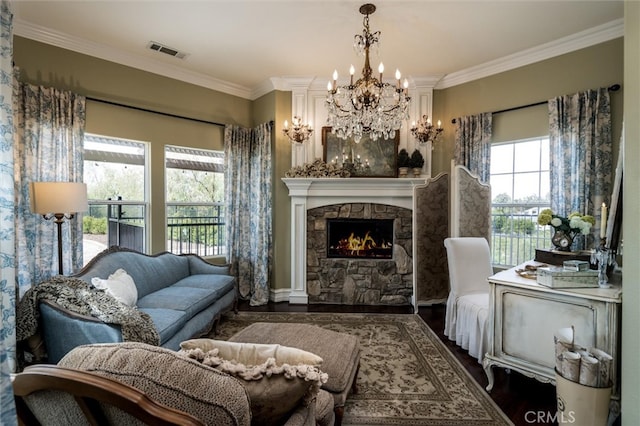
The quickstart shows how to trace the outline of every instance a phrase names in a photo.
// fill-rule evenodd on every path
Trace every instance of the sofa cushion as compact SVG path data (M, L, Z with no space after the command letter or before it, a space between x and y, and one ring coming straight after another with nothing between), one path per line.
M126 273L125 269L119 268L106 279L104 279L97 277L92 278L91 282L95 288L101 289L112 296L117 300L131 307L135 306L138 298L137 289L132 277Z
M171 286L176 287L184 287L199 288L214 291L218 298L224 294L233 289L235 282L235 278L232 276L208 274L197 274L188 276L178 281Z
M195 339L181 343L182 353L205 364L241 379L248 392L253 418L263 425L281 425L286 417L300 404L307 405L314 402L321 386L327 379L327 375L314 366L306 364L290 364L283 362L278 356L289 361L295 361L299 359L310 359L317 363L322 361L317 356L291 348L280 347L280 345L242 345L207 339ZM206 349L213 347L208 352L197 346L201 346ZM223 353L233 359L223 358Z
M187 320L191 318L196 314L212 304L220 297L215 289L206 289L191 287L181 287L169 286L158 290L138 300L138 308L170 309L184 311L186 315Z
M88 371L125 383L145 392L157 402L193 415L209 425L249 425L251 421L251 413L247 392L237 379L167 349L138 343L115 343L80 346L71 351L59 362L60 366Z
M139 308L139 310L149 315L160 337L160 345L162 345L166 342L180 330L184 327L188 319L185 311L171 309L157 308Z

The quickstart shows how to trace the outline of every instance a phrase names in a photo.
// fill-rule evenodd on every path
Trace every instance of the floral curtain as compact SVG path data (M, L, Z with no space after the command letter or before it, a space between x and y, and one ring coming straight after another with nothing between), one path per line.
M15 237L11 231L14 227L14 213L15 201L13 157L13 120L12 89L13 17L10 2L6 0L2 0L0 4L0 259L0 306L1 310L0 331L0 424L9 426L17 424L15 407L10 375L16 368L15 311L16 302Z
M20 296L31 286L49 278L58 271L57 228L53 222L31 212L30 207L29 186L32 181L44 181L83 182L83 145L85 122L85 97L70 92L18 82L16 77L14 81L14 152L16 199L16 256L18 268L18 281ZM63 246L63 271L75 271L83 265L82 224L81 215L77 215L71 220L65 220L62 226Z
M469 169L472 173L479 176L482 183L489 183L490 175L490 161L492 129L492 113L483 113L478 115L461 117L456 119L454 160L456 165L462 165Z
M587 241L578 241L578 246L573 248L585 248L593 245L599 236L601 206L604 201L609 206L613 177L610 97L607 87L569 95L561 96L548 101L550 128L550 166L551 208L553 212L562 216L567 216L573 212L594 216L597 220Z
M270 277L272 261L272 157L271 151L272 137L272 123L265 123L253 129L241 128L237 126L226 126L224 135L225 171L226 227L227 232L226 245L228 259L232 273L237 279L241 299L250 299L250 306L265 305L269 299Z

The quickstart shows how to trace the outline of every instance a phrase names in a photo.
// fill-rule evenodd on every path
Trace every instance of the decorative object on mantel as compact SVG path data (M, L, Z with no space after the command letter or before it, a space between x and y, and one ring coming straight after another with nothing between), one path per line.
M410 158L408 152L404 148L399 151L397 161L398 169L399 173L399 177L406 177L408 174L408 170L410 166Z
M438 120L437 127L434 127L427 115L423 115L417 122L412 122L411 132L414 137L418 140L420 144L427 144L430 140L432 144L431 148L434 148L435 144L443 130L441 126L441 122L442 121Z
M409 164L412 169L414 177L418 177L421 175L422 169L424 165L424 158L419 150L415 149L411 155L409 162Z
M297 143L301 144L308 140L311 136L314 130L311 128L311 124L302 124L302 118L298 116L294 116L292 119L292 127L290 128L287 120L285 120L284 125L283 132L289 139L293 143Z
M341 165L330 163L329 165L319 158L310 163L306 163L300 166L293 167L285 173L285 177L290 178L307 178L311 177L316 178L345 178L350 177L350 172Z
M403 121L409 119L408 108L411 99L408 93L408 83L407 79L401 86L401 75L398 69L395 74L396 84L384 83L383 78L384 67L381 62L378 69L380 78L373 77L369 57L370 48L379 42L380 31L370 32L369 25L369 15L375 13L376 7L372 4L363 4L358 11L365 16L363 20L364 29L362 34L355 34L354 47L357 52L366 56L362 72L363 76L354 82L355 67L351 64L350 71L350 84L339 86L337 82L338 76L337 69L333 74L333 81L328 83L327 87L328 93L326 102L328 111L328 117L327 122L337 136L344 139L352 137L358 143L362 137L364 133L368 133L371 139L375 140L379 138L392 139L400 128Z
M560 216L556 214L550 209L545 209L540 212L536 223L543 226L548 225L554 227L554 234L551 240L553 245L560 251L570 251L574 239L578 234L587 235L591 232L591 227L595 225L595 217L588 215L582 215L576 212L572 213L567 217Z

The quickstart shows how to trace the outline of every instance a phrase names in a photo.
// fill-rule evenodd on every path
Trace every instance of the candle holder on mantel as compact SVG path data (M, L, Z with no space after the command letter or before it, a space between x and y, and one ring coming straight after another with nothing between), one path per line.
M601 238L600 246L591 252L591 263L598 263L598 284L600 288L610 288L611 286L608 282L607 270L609 266L613 265L615 261L613 250L606 247L606 238Z

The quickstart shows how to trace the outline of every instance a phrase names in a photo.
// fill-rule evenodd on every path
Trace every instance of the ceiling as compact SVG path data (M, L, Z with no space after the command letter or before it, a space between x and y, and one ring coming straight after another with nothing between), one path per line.
M363 32L363 17L358 10L365 1L335 0L212 0L132 1L60 0L37 1L19 0L13 2L14 34L251 99L290 81L305 81L325 87L335 68L345 78L351 63L360 70L364 61L352 48L354 35ZM382 31L380 48L372 51L372 69L382 60L390 78L397 69L412 82L423 81L436 88L445 88L470 80L524 65L622 36L623 1L570 0L566 1L522 0L428 0L418 1L380 0L375 3L377 10L370 17L370 31ZM183 60L148 49L151 40L187 54Z

